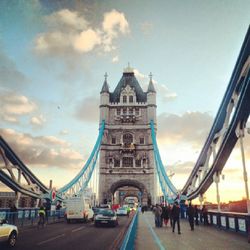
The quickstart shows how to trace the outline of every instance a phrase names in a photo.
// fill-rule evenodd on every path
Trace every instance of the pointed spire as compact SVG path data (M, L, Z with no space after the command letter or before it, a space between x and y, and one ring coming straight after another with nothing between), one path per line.
M101 93L106 93L104 92L109 93L109 88L107 82L107 76L108 78L107 71L104 76L105 77L103 85L101 91Z
M152 76L153 76L151 72L150 71L150 76L149 74L150 79L147 92L152 92L156 93L156 91L153 84Z

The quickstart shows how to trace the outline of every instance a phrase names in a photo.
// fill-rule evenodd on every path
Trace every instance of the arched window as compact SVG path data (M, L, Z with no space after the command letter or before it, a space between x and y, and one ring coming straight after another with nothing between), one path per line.
M125 94L123 97L123 103L127 103L127 96Z
M129 96L129 103L133 103L133 96Z
M128 133L126 134L124 134L123 137L123 142L125 145L129 145L133 143L133 135Z

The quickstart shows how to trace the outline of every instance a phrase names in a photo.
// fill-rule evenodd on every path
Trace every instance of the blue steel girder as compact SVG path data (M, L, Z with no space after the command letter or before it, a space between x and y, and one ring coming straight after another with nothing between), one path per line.
M103 120L100 126L99 130L99 134L93 149L90 155L90 156L85 164L78 174L67 184L61 188L57 191L57 195L63 199L66 198L80 195L86 188L87 187L95 167L99 152L105 126L105 121Z
M250 104L249 68L250 62L250 27L249 27L233 72L227 89L207 139L196 163L187 181L182 190L182 194L187 194L188 199L192 199L205 192L213 182L213 175L217 172L221 172L235 145L238 138L236 134L236 131L238 127L244 128L246 122L249 116ZM212 164L210 163L213 155Z

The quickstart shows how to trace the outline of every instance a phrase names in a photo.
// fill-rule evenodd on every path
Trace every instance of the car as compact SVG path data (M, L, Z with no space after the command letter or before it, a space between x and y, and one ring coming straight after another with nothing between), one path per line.
M128 213L128 212L127 208L123 207L121 207L117 209L116 213L118 216L121 215L127 215Z
M110 209L103 209L98 212L99 213L95 216L94 225L97 227L103 225L109 225L114 227L118 225L118 219L116 213Z
M4 219L2 220L0 220L0 242L4 242L8 244L10 247L14 247L16 244L18 233L18 228L14 225L8 224L8 222Z

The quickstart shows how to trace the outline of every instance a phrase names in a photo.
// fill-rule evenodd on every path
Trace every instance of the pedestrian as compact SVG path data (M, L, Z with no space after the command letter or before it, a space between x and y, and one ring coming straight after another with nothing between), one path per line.
M176 231L175 230L175 225L177 221L178 230L178 234L181 234L180 229L180 204L179 206L178 202L175 202L173 207L172 210L173 223L172 232Z
M156 206L153 210L155 217L155 225L156 227L160 227L161 225L161 220L162 208L158 205L160 204L156 204Z
M38 213L39 217L38 226L39 229L40 225L43 227L44 227L45 221L45 214L46 214L44 206L43 205L39 208Z
M208 218L208 212L206 206L204 205L202 209L202 214L204 222L204 225L209 225Z
M142 211L141 209L142 213L143 215L144 213L145 207L143 205L142 207Z
M194 229L194 220L195 210L190 201L187 211L187 213L189 222L192 232Z
M173 223L173 219L172 212L172 208L173 206L169 204L167 209L168 211L169 218L170 220L170 225L172 229Z
M162 219L166 227L167 227L167 226L169 219L168 207L164 206L162 208Z
M195 212L194 214L195 220L195 225L197 225L198 227L199 223L199 212L198 207L196 204L194 208Z

